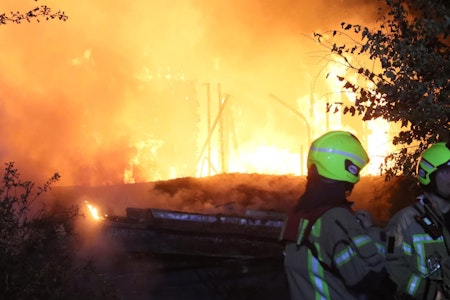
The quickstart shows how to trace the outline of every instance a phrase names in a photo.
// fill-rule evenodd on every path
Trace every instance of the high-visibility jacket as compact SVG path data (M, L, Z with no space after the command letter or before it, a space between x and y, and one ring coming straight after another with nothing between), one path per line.
M350 209L342 207L335 207L327 210L316 220L308 233L307 226L311 222L307 219L300 219L298 223L297 238L293 239L291 235L285 243L285 269L289 285L291 299L322 299L341 300L361 299L366 287L373 290L375 286L380 292L384 289L393 288L389 285L384 256L379 252L373 240L367 235L362 227L357 221ZM302 242L304 233L307 234L308 245ZM376 281L370 281L372 277Z
M388 237L387 254L387 266L393 280L397 283L399 292L403 294L408 295L414 299L450 299L439 292L444 282L448 285L450 284L450 278L445 278L444 273L440 267L444 259L449 257L447 246L445 244L445 235L448 242L448 232L445 228L445 226L441 226L441 231L439 231L439 225L427 211L428 208L433 207L433 203L437 197L431 194L426 194L419 197L419 201L415 204L404 208L395 214L389 222L386 229ZM442 213L434 208L432 214L435 214L438 218L442 218ZM426 198L431 202L427 205Z

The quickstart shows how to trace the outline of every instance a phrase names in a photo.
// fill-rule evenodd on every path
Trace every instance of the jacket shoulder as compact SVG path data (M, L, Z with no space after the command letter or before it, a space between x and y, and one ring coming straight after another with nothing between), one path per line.
M332 226L336 225L336 221L344 225L345 224L358 224L356 218L353 213L351 209L344 207L333 207L323 214L322 218L322 222L326 223L330 223Z
M326 212L325 211L324 216L345 216L354 216L352 210L348 208L337 206L339 207L334 207L330 209Z
M419 213L414 209L413 205L409 205L396 213L392 216L387 225L387 231L393 233L400 231L403 231L410 227L411 225L416 223L415 218L415 216Z

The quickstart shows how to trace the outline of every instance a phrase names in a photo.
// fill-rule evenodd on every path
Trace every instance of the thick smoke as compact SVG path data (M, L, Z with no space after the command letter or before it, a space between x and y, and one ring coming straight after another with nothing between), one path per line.
M43 180L58 171L62 176L61 185L98 185L122 183L127 174L136 182L194 175L199 153L206 139L206 84L210 84L211 102L216 105L213 117L217 114L218 95L228 95L233 107L235 149L250 141L289 147L297 152L300 138L307 144L299 120L268 96L272 93L296 107L296 99L307 97L311 92L311 83L321 70L316 66L324 50L310 39L313 32L337 28L341 21L366 23L375 19L377 4L353 0L315 1L211 0L96 1L3 1L0 8L4 12L19 10L26 11L44 3L54 10L63 10L69 17L68 22L46 21L1 26L0 81L1 161L14 161L24 175Z

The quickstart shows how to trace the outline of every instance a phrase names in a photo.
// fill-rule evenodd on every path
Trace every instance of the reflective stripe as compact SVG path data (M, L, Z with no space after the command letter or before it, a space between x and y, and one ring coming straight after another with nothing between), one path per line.
M326 299L324 290L327 285L325 281L323 279L323 270L319 263L319 262L316 258L311 255L310 250L308 256L309 256L311 272L310 271L311 276L311 280L313 284L315 287L315 299Z
M427 234L415 234L417 235L413 235L413 242L417 255L417 267L420 272L425 276L428 272L428 268L426 264L425 244L438 243L443 243L444 241L442 236L435 240L434 240Z
M320 300L331 300L329 293L328 283L324 280L324 272L323 268L320 264L318 259L312 255L311 251L308 248L308 265L311 283L315 288L315 299ZM316 243L315 246L320 252L319 244ZM319 259L322 259L319 251Z
M417 293L418 287L419 287L421 278L420 277L416 275L412 275L410 278L410 279L407 286L407 293L413 296Z
M315 237L320 237L321 231L321 225L322 221L320 217L312 227L311 234Z
M372 242L371 238L369 236L365 235L360 235L362 236L357 236L353 238L352 239L353 243L359 248L359 247L364 246L364 245L369 243Z
M320 148L315 146L311 146L311 151L315 151L319 152L330 153L341 155L357 160L361 165L365 165L366 163L366 161L362 158L352 153L344 151L342 151L330 148Z
M405 242L403 242L401 247L404 253L408 255L409 256L413 255L412 254L412 247L408 244Z
M334 259L335 262L338 267L340 267L349 261L357 254L353 248L351 244L342 250L338 253L336 255ZM353 245L359 248L373 241L371 239L369 236L365 235L361 235L353 238L352 237Z
M429 169L434 169L435 167L434 165L422 157L421 163L425 164Z
M433 239L427 234L417 234L413 235L413 242L414 244L418 243L421 243L429 241L433 241ZM440 237L436 240L442 240L442 237Z
M297 240L297 245L300 245L302 239L304 235L304 233L308 224L309 224L309 220L305 219L301 219L299 225Z
M378 250L378 252L384 256L386 255L386 249L384 245L379 243L380 242L375 242L375 244Z
M309 248L307 252L308 257L307 258L308 264L309 276L311 283L315 288L315 300L331 300L331 297L329 293L329 288L325 278L324 270L319 261L312 253ZM316 237L320 235L321 219L318 219L314 225L311 231L311 235ZM321 249L319 243L315 243L314 246L317 250L318 259L322 260Z
M337 266L340 267L349 261L350 261L352 257L356 255L356 252L351 248L353 247L348 246L338 253L334 260Z

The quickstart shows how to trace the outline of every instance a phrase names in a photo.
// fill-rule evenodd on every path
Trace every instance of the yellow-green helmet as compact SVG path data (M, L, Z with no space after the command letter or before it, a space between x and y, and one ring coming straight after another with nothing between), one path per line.
M449 143L440 142L432 145L427 149L423 151L419 159L419 163L417 165L417 172L419 183L426 186L430 184L430 175L434 172L440 167L444 165L450 165L450 147Z
M368 155L357 138L351 133L344 131L330 131L313 141L309 150L307 163L308 169L313 165L315 165L319 174L323 177L339 181L343 181L353 183L357 183L360 179L360 170L369 163Z

